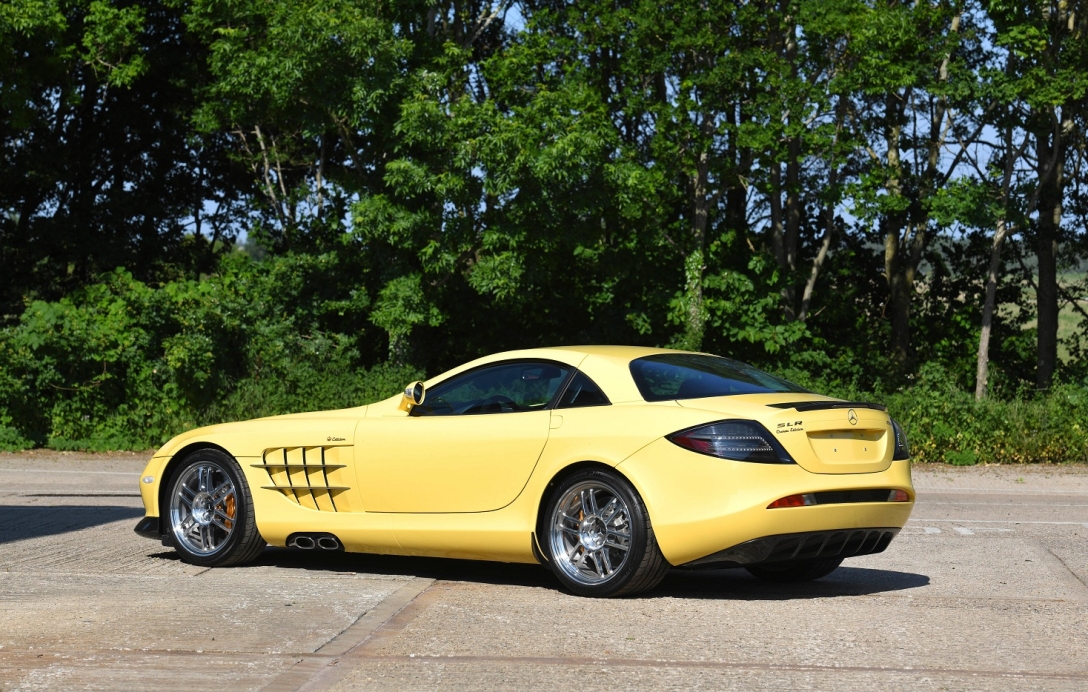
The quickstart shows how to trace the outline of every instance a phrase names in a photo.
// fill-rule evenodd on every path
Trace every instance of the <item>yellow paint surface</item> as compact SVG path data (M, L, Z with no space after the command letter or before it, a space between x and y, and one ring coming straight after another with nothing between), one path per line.
M882 411L858 407L853 424L844 409L804 412L769 404L829 399L811 394L759 394L648 403L642 400L627 367L633 358L669 351L651 348L587 346L500 353L468 363L425 383L427 387L473 367L509 359L548 359L581 369L608 394L611 406L460 416L409 417L401 395L358 408L283 416L200 428L176 437L157 452L143 473L156 481L140 486L147 516L159 516L159 490L186 451L203 446L219 446L237 459L251 491L259 531L268 542L280 546L294 532L330 532L338 536L349 551L534 562L530 539L553 480L574 464L589 462L611 467L631 481L645 502L662 551L672 564L682 564L761 536L802 531L863 527L903 527L914 503L865 503L768 510L767 505L785 495L832 490L903 489L913 498L908 461L893 462L889 417ZM798 464L761 464L730 461L698 454L671 443L663 436L691 427L726 419L756 420L766 427Z

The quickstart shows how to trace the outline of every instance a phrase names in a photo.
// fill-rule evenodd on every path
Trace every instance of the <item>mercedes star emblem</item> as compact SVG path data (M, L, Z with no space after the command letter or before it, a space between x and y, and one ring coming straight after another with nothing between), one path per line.
M850 409L848 412L848 420L851 425L856 425L858 421L858 417L854 409Z

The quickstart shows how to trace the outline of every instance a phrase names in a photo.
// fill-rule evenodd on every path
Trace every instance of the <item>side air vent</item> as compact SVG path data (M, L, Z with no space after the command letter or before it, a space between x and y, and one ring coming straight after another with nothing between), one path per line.
M341 447L294 447L270 449L264 452L262 464L251 464L255 468L262 468L267 472L271 485L262 486L262 489L281 491L287 498L304 507L320 511L342 512L347 511L347 507L337 505L337 495L350 489L343 481L343 470L348 467L340 462Z

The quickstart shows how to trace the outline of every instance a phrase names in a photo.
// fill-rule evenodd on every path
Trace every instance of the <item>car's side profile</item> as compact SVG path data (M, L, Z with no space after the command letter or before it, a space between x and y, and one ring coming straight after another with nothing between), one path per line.
M536 349L496 354L468 363L384 401L349 409L289 415L201 428L176 437L156 452L144 471L141 488L146 514L136 532L172 544L184 560L208 566L240 564L252 559L268 544L306 549L545 563L568 589L583 595L608 596L638 593L654 587L672 566L744 567L761 579L811 580L832 572L845 557L882 551L908 519L914 499L905 437L880 404L841 401L817 395L738 362L710 355L651 348L589 346Z

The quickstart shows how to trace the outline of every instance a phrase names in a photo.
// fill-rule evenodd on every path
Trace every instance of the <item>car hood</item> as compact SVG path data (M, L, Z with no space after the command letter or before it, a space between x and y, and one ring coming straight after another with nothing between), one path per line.
M171 457L192 443L208 443L221 447L235 456L260 457L265 450L282 447L313 446L347 446L353 444L355 425L365 415L366 406L347 409L290 414L207 426L188 431L173 438L156 451L154 457Z

